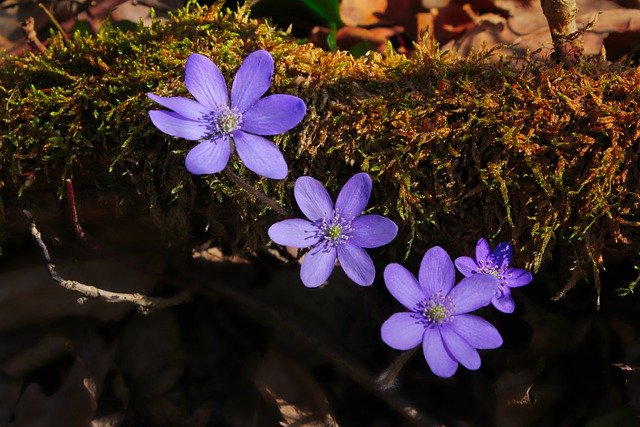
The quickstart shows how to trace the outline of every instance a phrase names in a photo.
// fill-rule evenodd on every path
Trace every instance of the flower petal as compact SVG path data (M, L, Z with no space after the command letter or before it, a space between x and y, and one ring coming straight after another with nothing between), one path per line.
M299 207L306 217L313 221L315 221L331 217L334 209L333 203L328 193L322 184L317 180L308 176L302 176L296 180L294 187L294 196Z
M268 89L270 85L274 69L274 64L272 56L266 50L257 50L246 57L236 74L232 85L231 96L231 106L237 108L243 113L253 106Z
M336 257L336 250L332 247L315 247L304 256L301 268L301 278L304 285L311 288L320 286L328 279L335 265Z
M290 219L274 223L268 230L268 235L277 244L299 248L305 248L315 245L320 239L318 232L317 226L309 221L304 219Z
M495 265L502 268L506 265L509 265L513 257L513 247L507 242L499 242L494 248L489 255L489 259L491 259Z
M172 110L182 116L188 119L198 121L204 116L208 114L209 110L197 101L183 97L164 97L158 96L152 93L147 93L148 97L157 103Z
M359 216L351 224L352 230L349 242L363 248L375 248L386 244L390 242L396 237L398 229L397 225L389 219L379 215L372 214Z
M506 272L505 277L507 284L507 286L512 288L524 286L530 283L533 279L532 274L528 271L523 269L515 268L509 268Z
M451 326L455 331L459 335L467 341L472 346L477 349L494 349L502 346L503 340L496 328L485 320L477 316L469 314L456 315L452 321Z
M296 126L302 119L306 112L306 106L303 100L295 96L289 95L278 94L265 97L259 100L243 114L242 121L242 130L251 133L261 135L275 135L280 134L289 130Z
M405 268L401 264L394 263L388 265L384 271L384 280L387 288L392 295L404 306L410 310L414 310L418 304L426 298L415 277Z
M207 133L207 127L201 122L190 120L177 113L163 110L149 110L149 116L153 124L161 131L172 136L183 138L189 140L198 140L204 137Z
M448 296L453 299L455 310L455 314L464 314L485 306L489 304L495 296L498 290L498 280L493 276L489 274L476 274L465 278L449 292Z
M468 369L475 370L479 368L481 364L480 357L476 349L475 349L465 340L452 329L450 325L443 325L440 329L441 334L446 347L454 358Z
M349 278L359 285L364 286L369 286L372 284L375 277L375 267L369 255L363 249L348 242L338 245L337 249L338 259L342 268Z
M490 247L488 243L485 238L480 238L477 243L475 252L476 260L477 261L486 261L486 260L490 253Z
M242 160L247 168L259 175L272 179L284 179L288 172L288 168L283 156L277 146L272 142L262 137L240 131L236 131L232 135L238 155Z
M425 325L415 318L415 313L403 312L394 314L385 321L381 328L381 336L384 343L393 348L399 350L408 350L416 347L421 343L425 332Z
M466 277L470 276L475 273L478 268L478 266L473 258L466 256L461 256L454 261L455 265L460 272Z
M201 142L188 152L185 161L185 166L190 173L197 175L216 173L224 169L228 162L231 151L229 141L222 137L215 140Z
M216 65L210 59L203 55L199 54L191 54L187 60L185 68L185 84L190 93L202 104L211 110L216 110L222 105L228 105L228 91L224 77Z
M370 196L372 185L372 181L368 174L364 173L357 173L347 181L339 193L336 203L336 210L344 217L352 219L360 215L366 207Z
M435 375L445 378L451 377L456 372L458 365L458 363L452 356L445 346L440 333L439 328L436 327L426 328L423 338L423 353L428 365Z
M455 282L455 269L453 263L445 250L440 247L436 246L429 249L425 254L421 262L419 273L419 282L427 297L432 295L437 292L441 292L445 296L451 289Z
M510 314L514 312L515 308L515 303L510 293L507 288L505 293L502 295L494 297L492 301L493 306L498 310L504 313Z

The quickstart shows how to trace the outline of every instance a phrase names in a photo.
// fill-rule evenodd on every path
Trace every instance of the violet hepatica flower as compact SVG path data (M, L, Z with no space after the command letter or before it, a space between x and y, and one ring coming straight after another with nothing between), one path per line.
M490 275L498 279L499 286L495 295L492 301L493 305L500 311L506 313L512 313L515 307L510 288L520 287L526 285L532 281L532 277L531 273L523 269L509 267L513 257L513 248L508 242L500 242L492 251L486 239L482 238L477 242L475 259L466 256L460 257L455 260L455 265L462 274L467 277L478 274L485 274Z
M317 287L327 280L333 269L337 258L348 277L359 285L368 286L372 284L375 276L375 268L372 260L363 248L375 248L386 244L393 240L397 233L397 227L394 222L382 216L373 214L362 215L369 199L372 186L371 178L365 173L358 173L348 180L339 193L335 206L326 190L319 181L307 175L297 179L294 186L294 195L298 205L308 219L289 219L273 224L268 231L270 238L277 244L299 248L311 248L302 261L301 278L306 287Z
M200 54L193 54L187 59L185 73L185 85L196 100L182 97L162 97L149 93L150 99L173 111L151 110L149 115L154 125L163 132L170 135L200 142L187 155L185 163L188 171L196 175L216 173L224 169L228 162L232 149L231 140L239 156L247 168L264 177L275 179L284 179L288 172L287 164L276 145L262 136L279 134L291 129L301 121L306 111L305 103L296 96L279 94L262 97L269 88L274 68L273 58L266 50L259 50L248 55L237 72L231 88L230 103L226 82L218 67L206 57Z
M455 268L448 254L441 248L436 246L427 251L421 262L418 280L400 264L389 264L384 271L384 279L389 292L410 311L393 314L381 327L382 340L391 347L400 350L408 350L422 344L424 356L432 372L441 377L451 377L456 371L459 363L469 369L479 369L481 362L477 349L493 349L502 345L502 338L498 332L489 322L469 313L490 303L496 291L497 281L494 277L487 275L475 275L465 278L455 287Z

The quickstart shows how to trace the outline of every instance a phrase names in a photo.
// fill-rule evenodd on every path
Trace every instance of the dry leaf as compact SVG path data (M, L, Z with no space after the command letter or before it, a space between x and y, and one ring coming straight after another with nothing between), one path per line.
M194 259L201 258L207 261L218 263L223 263L227 262L239 264L250 264L251 261L241 256L237 255L225 255L221 249L217 247L210 247L204 250L195 250L192 252L192 256Z
M505 11L496 6L491 0L475 0L471 1L457 0L453 0L443 7L430 9L434 17L434 26L433 33L435 38L438 42L443 44L453 39L456 39L467 32L473 30L479 23L482 15L489 14L495 14L507 17Z
M381 52L386 51L388 40L404 31L403 27L395 26L393 27L378 27L369 29L358 27L344 27L339 30L336 35L336 42L341 49L349 49L359 43L365 42L371 45L372 49Z
M527 350L512 358L502 372L495 385L496 403L496 425L501 426L514 426L520 427L537 425L548 413L564 399L569 391L570 386L562 376L562 367L558 361L566 360L568 352L583 344L592 326L592 317L565 316L537 305L523 298L524 318L530 326L533 333Z
M400 24L422 9L422 2L419 0L343 0L340 5L340 16L346 26L363 26L386 25Z
M475 24L473 28L462 36L449 42L443 49L453 51L463 56L468 54L472 51L477 51L483 48L489 48L501 44L515 43L516 37L508 27L506 19L497 15L491 14L481 16L479 21ZM504 49L499 53L507 54L512 53L510 50Z
M340 4L340 15L344 24L348 26L357 26L376 25L380 23L380 18L386 11L388 4L388 0L343 0Z
M388 41L394 37L404 32L402 27L396 26L394 27L375 27L370 29L359 27L343 27L338 30L335 37L338 48L348 50L360 44L365 44L369 50L380 52L386 52ZM330 30L325 27L314 27L310 38L311 42L326 49L328 49L327 40Z
M180 327L174 313L164 310L144 316L139 316L132 318L125 330L121 333L117 356L118 365L127 379L129 388L148 399L152 399L164 393L176 385L184 371L185 365L185 355L181 343Z
M71 369L60 388L53 394L48 396L43 393L40 385L33 383L28 386L16 405L14 414L15 418L10 427L52 427L56 426L75 427L90 427L93 416L97 408L97 396L110 366L112 353L101 339L94 338L74 347L76 353L77 361Z
M135 24L141 20L146 27L152 24L151 12L152 7L155 11L159 11L161 16L161 20L164 20L164 16L167 11L175 10L183 6L184 2L181 0L147 0L144 2L124 2L113 9L110 13L110 19L114 21L124 20L129 21Z
M280 425L289 426L302 426L313 427L338 426L327 399L323 391L315 379L303 365L272 348L271 348L265 356L253 377L256 385L263 395L277 406L285 421Z
M517 1L507 0L496 0L496 4L513 14L507 19L501 18L493 14L481 14L474 27L443 47L464 56L470 52L499 45L514 45L498 48L499 53L510 56L515 55L520 56L527 52L537 51L537 56L546 57L550 54L553 46L547 23L538 2L526 7ZM640 31L640 10L630 9L620 9L617 4L606 0L579 0L578 28L583 28L595 20L595 24L586 31L583 37L585 55L599 55L606 38L614 34L620 34L619 38L613 37L612 40L618 40L622 43L612 43L612 55L607 58L614 59L637 48L640 43L634 35Z
M608 10L598 15L595 25L585 35L585 52L596 54L600 51L602 44L606 49L607 59L612 60L616 59L625 54L631 52L640 48L640 10L618 9Z
M603 41L606 53L606 56L608 60L614 61L626 56L633 58L634 56L637 60L640 56L640 31L626 31L628 32L616 33L612 33L605 37Z
M0 402L3 402L0 405L0 426L6 426L11 419L14 406L18 400L22 389L22 380L13 377L5 374L4 372L0 371Z
M340 5L340 15L343 22L346 26L353 27L395 27L399 26L403 28L410 40L417 40L418 31L417 14L423 10L421 0L343 0Z

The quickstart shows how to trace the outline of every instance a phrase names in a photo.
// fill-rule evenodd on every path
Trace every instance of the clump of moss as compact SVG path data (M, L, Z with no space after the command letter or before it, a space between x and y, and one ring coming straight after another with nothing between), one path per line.
M183 158L191 143L162 135L148 120L147 110L158 107L144 96L149 91L162 95L187 95L182 79L186 57L192 52L202 52L218 64L228 80L248 53L263 47L273 54L276 67L271 91L299 95L308 104L308 115L296 129L274 139L290 162L290 178L283 182L257 180L258 187L292 207L291 190L295 176L311 174L335 190L356 171L366 171L374 178L376 210L398 221L402 230L391 251L400 256L438 243L455 252L470 251L479 236L512 241L516 247L519 263L536 271L555 255L570 285L583 278L597 279L604 257L635 259L639 250L640 154L640 69L594 61L570 70L535 63L519 69L482 53L465 59L454 58L432 46L421 46L413 57L372 54L356 59L343 52L328 52L294 41L287 33L247 17L247 10L225 11L220 5L207 8L191 4L168 21L127 33L107 27L94 37L78 36L69 41L54 37L46 53L5 58L0 74L0 95L3 107L0 113L0 185L22 192L39 180L61 181L71 175L87 183L108 180L114 185L135 187L178 234L186 235L190 220L203 214L213 226L212 231L238 248L255 248L266 244L266 229L275 217L221 176L191 177L184 171ZM257 177L235 165L251 181Z

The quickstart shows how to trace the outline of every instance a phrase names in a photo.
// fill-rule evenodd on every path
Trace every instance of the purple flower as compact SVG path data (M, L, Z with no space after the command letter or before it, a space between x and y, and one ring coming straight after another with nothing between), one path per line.
M400 350L409 350L422 343L424 356L432 372L441 377L451 377L456 371L459 363L469 369L479 369L481 362L477 349L493 349L502 345L502 338L496 329L488 322L476 316L468 313L489 304L495 293L497 285L496 279L487 275L475 275L465 278L454 288L455 268L448 254L441 248L436 246L427 251L421 262L418 281L408 270L398 264L390 264L385 268L384 277L387 288L394 297L410 311L393 314L381 327L382 340L391 347Z
M455 264L457 268L464 276L469 277L475 274L488 274L498 279L499 285L495 295L492 301L493 305L500 311L506 313L512 313L515 307L510 288L519 287L526 285L532 281L532 277L531 273L523 269L515 268L508 268L513 256L513 248L508 242L501 242L491 251L489 244L483 237L478 242L476 248L475 259L466 256L460 257L455 260Z
M204 55L192 54L187 60L185 72L185 85L196 100L182 97L165 98L149 93L150 98L161 105L174 111L153 110L149 112L150 119L159 130L170 135L201 142L187 153L186 167L189 172L199 175L219 172L227 165L232 149L231 140L246 167L258 174L271 179L284 179L288 172L288 167L281 153L275 144L260 135L275 135L288 131L301 121L306 111L305 103L296 96L279 94L262 97L269 88L274 68L273 58L266 50L258 50L248 55L237 72L232 86L230 104L225 79L216 65Z
M358 173L348 180L339 193L335 207L328 193L319 181L309 176L304 176L297 179L294 188L294 195L300 209L308 219L290 219L274 223L268 230L269 237L277 244L300 248L311 248L304 258L301 268L301 279L306 287L317 287L327 280L334 267L337 258L347 276L359 285L368 286L372 284L375 276L375 268L370 257L362 248L375 248L386 244L393 240L397 233L397 227L394 222L382 216L373 214L361 215L368 202L372 186L371 178L365 173Z

